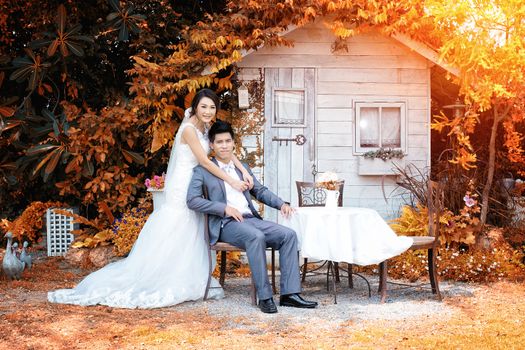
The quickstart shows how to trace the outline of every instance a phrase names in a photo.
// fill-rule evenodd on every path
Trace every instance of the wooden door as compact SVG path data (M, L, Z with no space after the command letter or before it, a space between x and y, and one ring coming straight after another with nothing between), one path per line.
M313 172L315 161L315 142L314 138L315 120L315 68L265 68L265 114L266 118L264 144L264 185L284 200L290 202L292 206L298 206L295 181L313 181ZM265 218L274 221L278 221L278 216L276 210L265 210Z

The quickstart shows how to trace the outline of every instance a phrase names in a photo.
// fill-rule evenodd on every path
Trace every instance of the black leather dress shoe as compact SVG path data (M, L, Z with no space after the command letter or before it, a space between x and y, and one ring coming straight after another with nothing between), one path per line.
M269 299L260 300L258 305L261 311L265 313L277 313L277 308L273 300L273 298L269 298Z
M290 294L288 295L282 295L280 299L280 306L294 307L301 308L316 308L318 304L317 302L312 301L308 301L304 299L298 294Z

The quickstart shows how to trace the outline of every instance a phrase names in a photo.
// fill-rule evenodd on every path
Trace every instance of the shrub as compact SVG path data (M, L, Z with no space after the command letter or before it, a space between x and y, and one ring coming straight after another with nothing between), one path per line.
M514 249L505 242L490 250L484 250L463 248L447 247L440 249L437 259L438 273L441 279L470 282L485 282L499 280L506 278L519 278L523 273L525 267L522 261L524 257L524 253ZM403 279L414 281L423 276L428 276L428 268L426 251L419 250L417 251L410 251L389 260L389 275L394 278Z
M6 219L3 219L0 225L5 231L11 231L16 239L21 241L24 240L35 243L39 241L41 237L41 231L45 224L44 215L49 208L56 207L61 207L65 205L60 202L51 202L53 201L46 202L34 201L22 212L23 213L12 222L11 222Z
M115 245L115 251L118 256L126 256L130 251L151 212L151 204L144 202L136 208L130 209L123 214L121 218L115 220L115 221L111 228L113 235L113 241Z

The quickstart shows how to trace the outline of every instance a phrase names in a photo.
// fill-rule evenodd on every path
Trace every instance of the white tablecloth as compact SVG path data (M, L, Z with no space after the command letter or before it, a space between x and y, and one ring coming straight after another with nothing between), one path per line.
M378 213L374 210L366 208L348 207L327 208L323 207L299 207L289 219L282 217L281 224L295 230L299 239L299 247L303 257L364 265L377 264L389 258L396 256L408 249L412 243L412 238L403 236L397 236Z

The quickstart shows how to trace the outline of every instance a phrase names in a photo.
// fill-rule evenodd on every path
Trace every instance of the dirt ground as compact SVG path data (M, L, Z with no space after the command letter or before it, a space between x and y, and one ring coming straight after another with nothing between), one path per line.
M243 312L214 312L215 308L226 300L187 303L173 307L150 310L136 310L114 309L105 306L85 307L51 304L46 301L46 294L49 290L72 287L89 271L72 268L60 258L47 258L38 262L33 269L25 272L23 281L8 281L0 273L0 349L257 349L261 348L288 349L377 349L426 349L433 348L476 349L522 349L525 342L525 285L519 282L500 282L488 285L475 285L471 294L457 295L446 293L443 303L431 302L438 305L439 313L413 314L401 318L381 317L367 320L353 315L331 317L331 311L351 306L352 296L335 305L329 294L322 300L319 313L310 320L308 312L297 317L287 309L274 315L265 315L250 305L250 315L243 316ZM393 295L391 305L375 303L377 299L363 299L366 314L367 303L375 310L395 306L397 300ZM243 295L241 303L249 304L249 298ZM327 294L321 286L318 291ZM426 298L433 299L428 293Z

